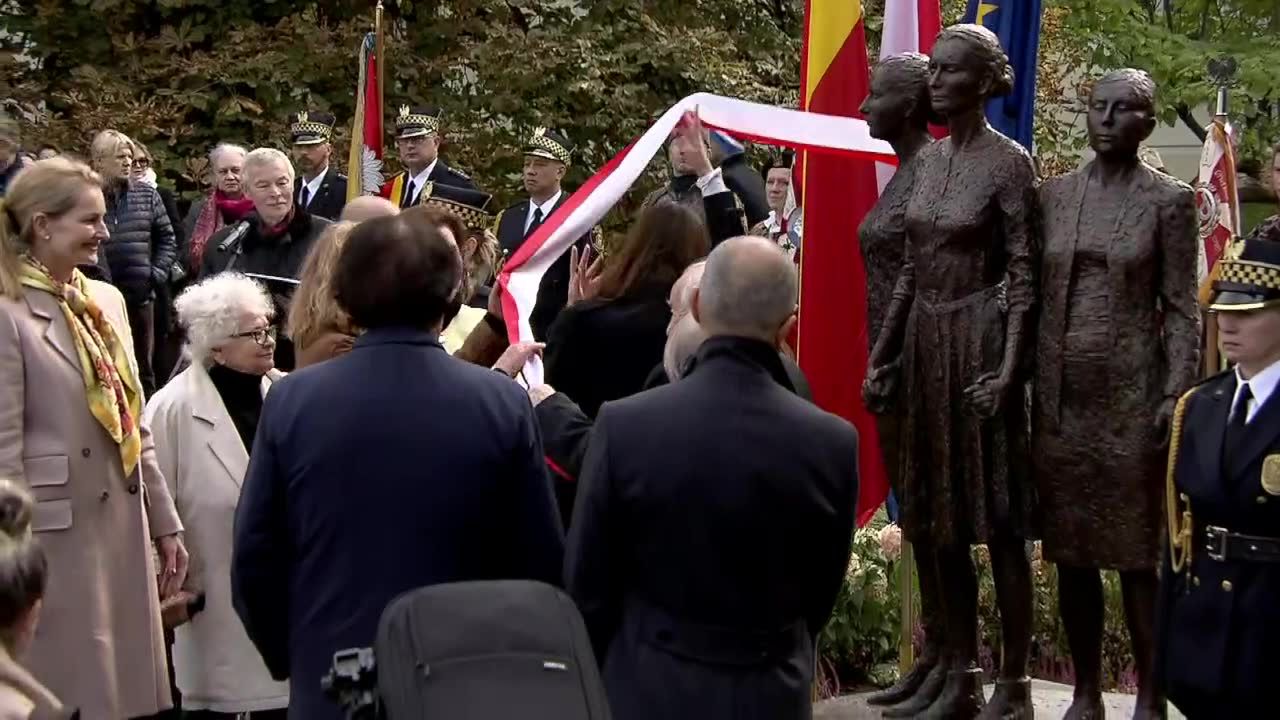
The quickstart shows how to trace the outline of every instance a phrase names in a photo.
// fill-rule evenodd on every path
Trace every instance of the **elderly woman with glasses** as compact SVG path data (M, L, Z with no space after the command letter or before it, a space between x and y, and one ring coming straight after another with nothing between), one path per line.
M233 519L265 395L273 382L283 375L274 369L275 331L272 321L273 303L265 289L243 274L228 271L188 287L176 300L176 313L185 331L192 363L149 401L145 414L154 435L157 457L185 526L191 562L183 594L165 607L166 625L176 627L173 657L176 680L186 710L205 711L215 717L245 713L269 718L275 710L282 719L288 703L287 685L273 681L234 612L229 586Z

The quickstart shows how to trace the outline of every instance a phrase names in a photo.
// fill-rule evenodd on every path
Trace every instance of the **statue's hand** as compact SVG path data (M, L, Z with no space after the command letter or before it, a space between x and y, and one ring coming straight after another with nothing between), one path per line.
M965 389L964 396L966 401L973 412L984 419L994 417L997 411L1003 403L1011 381L1003 376L995 373L984 373L972 385Z
M898 389L899 377L899 362L894 362L869 369L862 387L862 395L864 403L871 412L878 415L883 415L888 413L892 407Z

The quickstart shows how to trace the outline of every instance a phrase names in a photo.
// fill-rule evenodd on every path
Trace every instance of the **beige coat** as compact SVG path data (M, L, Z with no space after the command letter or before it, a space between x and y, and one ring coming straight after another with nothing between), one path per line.
M196 362L176 377L150 400L144 416L154 436L158 461L186 530L185 540L192 559L186 589L206 594L205 608L188 623L176 629L173 651L177 686L182 691L184 708L229 713L285 708L288 703L288 684L272 681L262 659L248 637L232 605L230 582L233 519L248 461L247 451L205 367ZM263 395L281 374L273 371L262 382Z
M4 647L0 645L0 720L61 720L71 717L71 713L23 667L15 662Z
M123 474L118 447L89 412L74 342L64 316L51 294L27 288L21 301L0 298L0 474L30 486L37 501L32 528L48 554L50 573L41 622L26 661L31 672L68 706L80 708L84 720L114 720L152 714L171 706L152 540L182 530L176 509L157 466L150 433L143 425L141 463L128 477ZM90 294L106 314L131 355L133 346L122 296L110 284L90 282Z

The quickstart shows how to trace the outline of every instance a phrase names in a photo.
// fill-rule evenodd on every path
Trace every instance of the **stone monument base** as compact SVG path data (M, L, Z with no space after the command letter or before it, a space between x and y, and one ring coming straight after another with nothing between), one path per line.
M1037 720L1060 720L1072 702L1073 686L1033 679L1032 690ZM869 692L841 697L815 705L814 720L879 720L881 708L867 706L865 699ZM1132 716L1135 698L1132 694L1107 693L1103 698L1109 718L1127 718ZM1183 716L1170 705L1169 720L1183 720ZM985 689L988 697L992 694L993 686L988 684Z

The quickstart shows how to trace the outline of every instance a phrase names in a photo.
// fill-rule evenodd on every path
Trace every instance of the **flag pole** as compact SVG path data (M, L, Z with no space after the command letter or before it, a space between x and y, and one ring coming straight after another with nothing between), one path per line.
M1217 86L1216 108L1214 118L1209 129L1210 133L1221 132L1224 139L1224 150L1233 156L1234 152L1230 136L1227 132L1229 120L1229 87L1237 69L1237 64L1234 58L1226 57L1211 60L1208 65L1208 71ZM1208 377L1216 374L1223 369L1219 345L1219 331L1216 314L1206 312L1203 355L1203 376ZM1228 184L1229 191L1227 200L1232 222L1232 236L1228 241L1226 250L1237 241L1240 230L1239 197L1235 178L1230 178ZM1234 170L1234 161L1229 165Z
M378 0L375 11L375 49L376 55L378 107L380 114L385 107L384 88L385 74L384 41L383 25L384 9L382 0Z

